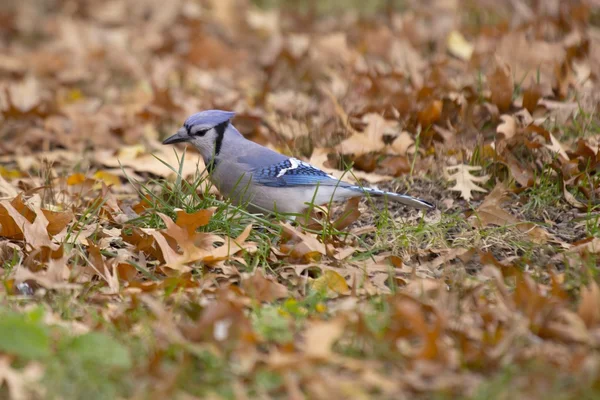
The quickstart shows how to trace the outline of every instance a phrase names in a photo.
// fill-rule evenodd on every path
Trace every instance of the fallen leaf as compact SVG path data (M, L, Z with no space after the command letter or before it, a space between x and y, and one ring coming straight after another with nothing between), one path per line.
M552 151L556 153L565 161L569 161L569 157L559 141L558 141L552 133L549 133L550 140L550 144L547 144L546 147Z
M342 154L351 154L358 156L369 153L383 150L386 146L383 139L384 135L394 135L399 133L398 124L396 121L386 120L380 114L371 113L363 116L362 122L366 124L366 129L362 132L355 132L349 137L335 147Z
M360 198L358 196L347 201L344 209L340 217L333 222L334 227L339 230L343 230L349 226L356 221L357 221L361 214L358 207L360 202Z
M523 92L523 107L528 110L532 114L533 114L538 104L538 102L542 96L542 86L538 83L533 83Z
M570 249L570 251L579 253L583 255L587 253L588 254L600 254L600 238L596 237L592 237L594 238L589 238L573 243L573 245Z
M336 318L329 321L318 321L312 322L306 327L304 338L304 352L309 357L323 360L327 360L334 353L332 348L335 343L343 334L346 323L343 318Z
M197 232L188 225L184 228L178 225L165 214L157 213L166 225L166 229L159 231L150 231L162 253L167 267L180 272L189 272L190 268L187 264L199 261L209 264L224 260L241 251L254 252L257 246L251 242L246 242L252 229L252 224L248 225L238 237L234 239L221 237L210 233ZM212 214L213 210L208 209L195 222L203 222L208 214ZM177 252L165 236L173 239L173 245L178 247L183 253Z
M406 156L411 148L414 144L414 141L410 133L406 132L407 131L402 131L394 140L390 146L394 154L401 156Z
M5 383L8 390L9 399L14 400L26 400L37 397L35 387L40 385L40 381L44 375L44 368L40 363L34 362L30 362L23 367L15 368L10 364L14 361L7 356L2 356L0 359L0 383Z
M496 49L496 55L502 60L509 64L512 72L517 79L524 79L529 76L533 77L542 85L552 87L553 80L555 79L555 68L563 62L566 56L566 52L563 44L558 41L548 41L542 40L534 36L529 35L524 31L512 31L502 37Z
M569 310L562 308L555 311L553 320L549 321L540 333L541 336L555 338L562 341L586 344L590 343L590 335L584 321L575 313Z
M102 182L108 186L114 185L115 186L120 186L121 184L119 177L109 172L104 170L101 170L96 172L93 176L93 178L97 180Z
M16 226L18 231L13 230L14 228L6 228L11 230L4 233L5 228L3 223L2 230L3 228L2 234L5 236L11 235L14 237L20 231L25 239L26 243L34 249L41 249L42 247L46 247L53 251L59 250L60 245L52 242L47 231L48 221L42 211L38 209L35 210L35 219L33 223L28 220L9 202L5 200L0 202L0 208L3 208L14 222L13 227ZM10 226L8 223L6 226ZM1 213L0 218L2 218Z
M98 247L94 245L89 245L88 249L90 265L96 272L108 285L110 289L110 293L115 294L119 292L120 285L119 283L117 271L113 263L107 264Z
M134 160L141 156L146 155L146 148L141 143L136 145L128 146L124 146L120 147L117 154L117 158L121 160Z
M319 88L324 92L324 94L328 97L332 103L337 117L344 127L347 132L351 133L351 137L359 133L351 126L349 117L340 104L337 98L333 92L327 87L327 86L323 85Z
M470 251L469 249L457 247L444 252L433 260L428 262L421 263L420 268L428 269L429 270L434 271L441 267L443 267L446 263L464 255Z
M253 228L252 224L248 224L245 228L235 239L230 238L226 238L223 245L211 251L210 254L204 257L203 261L208 264L224 260L229 258L235 254L241 251L252 253L257 250L256 244L252 242L246 242Z
M587 205L583 203L576 199L574 195L569 192L566 182L563 179L563 194L566 201L572 206L581 210L583 210L587 209Z
M460 192L463 199L470 201L472 198L472 191L483 192L487 192L487 190L477 185L477 183L486 183L491 176L486 175L479 177L472 175L470 172L479 171L483 168L479 166L471 166L463 164L458 164L460 165L446 167L445 171L450 174L446 178L451 181L456 181L456 185L449 189L451 190ZM449 172L455 170L457 171L453 173Z
M333 292L337 294L348 294L350 290L346 281L340 274L333 270L327 269L323 273L320 277L312 281L312 286L314 290L322 292L327 290L331 290Z
M600 323L600 290L596 282L592 281L587 287L582 287L580 295L581 299L579 304L577 313L585 323L587 327L592 327Z
M0 174L0 199L11 199L17 196L19 192L19 191L16 187L11 184Z
M86 178L84 174L80 173L76 173L71 175L67 178L67 184L71 186L81 184L86 181Z
M294 227L288 223L281 223L283 230L282 243L280 246L280 250L285 254L294 259L303 260L309 262L321 256L326 254L326 248L324 244L317 239L316 235L302 232L299 228Z
M491 225L500 226L513 226L520 231L528 234L535 243L545 243L551 236L546 230L530 222L521 221L501 207L505 199L505 195L507 191L506 187L499 183L494 189L484 200L475 212L475 216L471 217L473 224L478 227Z
M502 123L498 125L497 130L496 128L497 133L503 134L505 139L509 139L516 135L517 129L517 124L515 119L513 116L504 114L500 116Z
M73 220L74 216L71 212L57 212L44 209L41 210L48 221L47 232L52 236L58 235L61 232L67 227L69 223Z
M94 155L95 161L106 166L115 168L128 167L139 172L148 172L166 178L176 174L171 168L178 170L179 165L182 160L182 154L172 149L166 150L161 150L149 155L146 151L137 157L133 158L121 158L108 151L97 151ZM191 176L204 170L204 164L199 154L191 152L186 152L182 172L183 177Z
M216 210L216 206L208 209L202 209L190 214L182 210L176 210L177 217L176 221L176 225L182 228L187 229L188 235L192 236L195 231L201 226L205 226L209 223L212 216Z
M469 61L470 60L474 50L474 46L466 40L462 34L458 31L454 30L449 33L447 39L447 43L448 51L454 56L465 61Z
M19 170L9 169L5 168L4 166L0 165L0 177L5 178L12 179L16 179L22 177L23 175Z
M496 57L493 71L487 77L488 82L491 92L491 102L496 105L501 112L507 111L511 106L514 89L514 85L512 73L510 65L502 61Z
M314 150L309 162L312 165L334 176L339 179L358 182L358 181L363 180L372 183L379 183L379 182L392 180L394 177L389 175L385 175L373 173L366 173L366 172L353 169L347 172L328 167L326 164L328 157L329 150L325 148L318 148Z
M288 296L288 291L285 286L277 282L271 277L265 277L262 271L257 269L251 276L242 280L241 286L248 295L259 302L271 302Z
M535 180L535 174L529 166L525 165L515 157L512 153L508 152L505 156L505 160L511 174L517 183L518 183L523 187L530 187L534 184Z
M438 122L442 114L443 106L443 102L440 100L432 100L425 105L417 114L417 118L421 126L421 127L425 128L429 127L435 123Z

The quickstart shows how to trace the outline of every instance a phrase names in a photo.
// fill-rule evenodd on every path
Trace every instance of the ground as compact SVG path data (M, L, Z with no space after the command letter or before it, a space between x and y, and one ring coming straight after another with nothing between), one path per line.
M0 398L21 399L378 398L413 399L597 398L600 394L599 184L600 16L597 1L375 1L369 2L257 0L97 1L5 1L0 8L0 256L3 285L0 290ZM411 194L436 204L436 210L419 211L377 198L365 198L343 204L313 205L313 216L255 215L232 205L209 183L200 156L192 147L160 145L193 112L212 108L236 111L233 123L248 138L364 186Z

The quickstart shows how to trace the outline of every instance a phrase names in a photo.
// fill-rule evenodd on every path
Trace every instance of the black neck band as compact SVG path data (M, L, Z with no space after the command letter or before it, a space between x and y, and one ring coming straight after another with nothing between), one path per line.
M218 156L220 152L225 132L226 129L230 121L226 121L214 127L217 136L215 142L215 153L214 157Z

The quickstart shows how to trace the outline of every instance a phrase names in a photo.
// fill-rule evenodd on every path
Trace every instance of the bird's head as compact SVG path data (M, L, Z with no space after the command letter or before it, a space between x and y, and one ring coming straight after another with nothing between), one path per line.
M163 141L164 145L185 142L191 142L200 152L206 162L219 154L225 133L235 113L233 112L218 110L206 110L194 114L187 118L182 127L173 135Z

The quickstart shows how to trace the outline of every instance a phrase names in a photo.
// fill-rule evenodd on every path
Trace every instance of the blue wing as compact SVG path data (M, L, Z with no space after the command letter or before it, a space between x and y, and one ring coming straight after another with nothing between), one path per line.
M252 171L254 181L259 184L271 187L300 186L305 186L328 185L326 186L340 185L344 186L346 184L341 182L336 178L317 168L294 158L290 158L281 162L264 167L258 168Z

